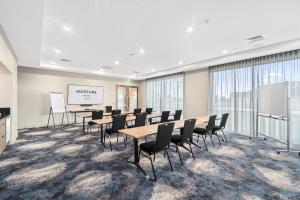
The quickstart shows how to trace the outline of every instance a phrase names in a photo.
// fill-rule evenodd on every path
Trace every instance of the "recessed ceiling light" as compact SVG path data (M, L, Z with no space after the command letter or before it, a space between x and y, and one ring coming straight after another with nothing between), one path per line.
M103 68L100 68L100 72L103 72L104 71Z
M155 72L155 69L153 68L150 70L153 72Z
M53 61L50 63L53 65L57 64Z
M54 52L58 54L61 54L61 50L57 49L53 49Z
M191 26L187 28L186 31L187 33L191 33L194 29L193 26Z
M178 62L179 65L183 65L183 62L181 61Z
M143 49L141 49L140 48L139 53L143 55L144 53L145 55L145 50Z
M119 61L115 61L115 65L119 65Z
M222 52L223 54L227 54L228 53L228 49L224 49Z
M69 26L63 25L63 27L62 27L64 31L71 32L72 30Z

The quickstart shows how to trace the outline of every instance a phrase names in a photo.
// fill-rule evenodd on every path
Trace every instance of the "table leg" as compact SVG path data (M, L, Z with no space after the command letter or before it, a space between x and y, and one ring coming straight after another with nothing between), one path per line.
M146 173L140 165L139 162L139 155L137 154L139 154L138 150L139 152L138 147L138 139L134 138L133 137L134 147L134 160L133 162L129 161L127 162L134 165L138 168L137 169L141 170L144 175L147 176L147 174Z
M85 117L83 117L83 131L85 134Z
M74 114L74 123L77 123L76 116L76 111Z

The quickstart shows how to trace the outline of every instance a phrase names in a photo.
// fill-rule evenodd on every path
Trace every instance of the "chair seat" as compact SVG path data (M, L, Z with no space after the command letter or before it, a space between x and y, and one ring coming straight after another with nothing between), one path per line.
M156 141L151 141L147 142L140 144L140 149L150 154L152 154L152 153L160 151L162 149L155 149L155 147Z
M114 133L113 131L112 128L107 128L106 130L105 128L105 133L109 135L115 134Z
M96 123L91 121L90 122L89 120L88 125L93 126L91 125L96 125Z
M222 129L220 126L216 126L213 128L213 132L218 131Z
M181 143L182 141L182 136L180 135L172 135L171 138L171 142L177 144Z
M207 133L207 130L203 128L196 128L192 131L195 133L199 134L203 134L203 135Z

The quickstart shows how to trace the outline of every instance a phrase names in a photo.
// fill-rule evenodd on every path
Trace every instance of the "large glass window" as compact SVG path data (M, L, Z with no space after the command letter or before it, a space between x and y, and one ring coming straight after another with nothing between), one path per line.
M182 74L177 74L175 75L162 77L154 79L148 79L147 82L147 107L152 107L155 112L160 112L166 110L168 110L174 113L176 111L175 110L179 109L183 110L183 89L184 75Z
M228 123L227 130L238 133L249 135L255 135L256 132L262 133L273 138L286 142L287 126L286 121L261 117L256 118L257 100L257 91L260 86L285 82L289 82L289 103L290 125L290 142L293 144L300 144L300 136L299 132L300 128L300 57L300 50L294 51L247 60L211 67L211 112L218 114L229 112L230 116Z

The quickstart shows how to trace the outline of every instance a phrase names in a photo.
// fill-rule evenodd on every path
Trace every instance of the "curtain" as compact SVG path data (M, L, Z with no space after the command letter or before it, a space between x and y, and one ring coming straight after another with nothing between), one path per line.
M161 112L165 110L166 110L170 111L174 113L177 109L183 110L183 89L184 75L182 74L177 74L175 75L162 77L154 79L148 79L147 82L147 107L152 107L155 112Z
M225 112L230 112L229 123L227 127L228 131L239 133L252 136L258 132L283 142L286 142L287 135L287 122L283 120L273 119L261 117L256 118L257 102L257 91L260 86L284 82L288 82L289 86L289 114L290 140L291 144L300 144L300 57L300 50L296 50L288 52L235 62L211 67L211 108L210 106L211 113L221 114Z

